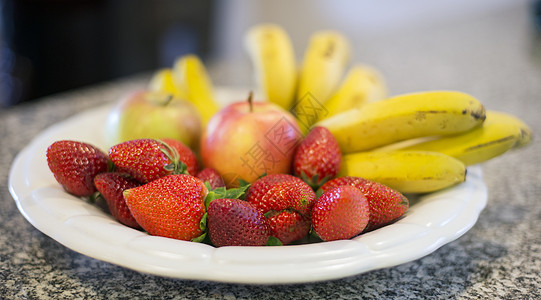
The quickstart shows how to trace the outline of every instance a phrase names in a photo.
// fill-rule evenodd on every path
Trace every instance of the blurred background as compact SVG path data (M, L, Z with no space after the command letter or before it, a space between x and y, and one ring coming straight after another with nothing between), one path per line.
M504 58L510 47L522 47L521 52L539 56L539 33L541 29L541 2L532 0L445 0L435 1L413 0L406 1L394 0L369 1L339 0L292 1L206 0L194 1L180 0L0 0L0 106L9 106L59 92L135 74L149 74L160 67L170 67L179 55L193 53L200 55L206 63L214 83L218 85L252 85L251 67L243 45L243 34L250 26L262 22L274 22L283 26L291 36L297 57L301 59L311 33L320 29L333 29L341 31L350 38L354 49L352 60L369 64L381 70L391 85L391 92L404 92L418 89L454 88L476 90L475 79L482 76L482 72L498 70L511 74L519 67L506 65ZM430 74L430 64L438 64L439 70L449 70L444 74ZM459 70L453 66L461 63L465 66ZM419 61L402 64L412 58ZM429 83L435 78L433 83L446 86L434 86ZM409 78L416 72L415 80Z

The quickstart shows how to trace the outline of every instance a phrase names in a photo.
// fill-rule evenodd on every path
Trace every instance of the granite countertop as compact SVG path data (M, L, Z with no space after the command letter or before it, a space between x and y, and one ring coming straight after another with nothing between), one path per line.
M511 152L483 164L484 179L488 189L488 201L475 226L461 237L420 259L397 266L337 280L293 285L244 285L173 279L144 274L91 258L70 250L34 228L19 212L8 189L8 175L13 159L29 142L45 128L77 113L117 99L126 92L147 85L148 73L59 94L0 110L0 292L1 298L73 298L112 299L116 298L235 299L360 299L420 299L431 298L488 299L540 299L541 274L541 203L539 199L541 187L541 142L538 137L541 127L541 38L532 28L527 9L520 5L512 9L424 30L418 30L374 40L372 45L363 48L363 59L379 68L387 79L392 94L432 89L455 89L470 93L480 99L488 109L506 111L522 118L534 130L534 140L529 147ZM211 75L218 84L233 84L227 64L210 66ZM236 77L243 84L250 83Z

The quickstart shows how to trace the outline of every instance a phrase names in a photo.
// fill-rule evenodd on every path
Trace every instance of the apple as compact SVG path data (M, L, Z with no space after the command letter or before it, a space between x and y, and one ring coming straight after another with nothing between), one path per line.
M249 182L253 182L259 177L264 174L290 173L295 149L302 139L302 134L296 121L292 114L275 104L268 102L253 102L251 93L247 101L235 102L225 107L212 117L204 130L201 140L201 158L205 166L217 170L223 178L228 187L235 187L239 185L239 179Z
M108 146L112 146L124 141L142 138L152 138L156 139L169 138L179 140L192 149L196 149L199 145L200 137L202 129L201 121L197 110L193 104L185 100L178 99L167 93L155 91L140 90L127 95L116 103L116 104L108 114L105 127L106 131L105 135Z

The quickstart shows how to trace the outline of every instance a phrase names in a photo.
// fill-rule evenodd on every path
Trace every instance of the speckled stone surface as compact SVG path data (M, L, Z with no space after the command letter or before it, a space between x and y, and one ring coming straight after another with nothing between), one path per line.
M77 298L94 299L127 299L150 298L185 299L479 299L541 299L541 271L541 142L538 135L541 128L541 36L535 34L529 23L528 12L520 5L514 9L449 24L374 40L362 50L363 60L379 68L387 78L391 94L432 89L455 89L470 93L477 97L490 109L506 111L519 116L531 126L535 135L533 143L527 148L508 153L483 165L484 176L489 192L488 204L474 227L463 236L423 258L391 268L373 271L338 280L308 284L270 286L242 285L172 279L146 275L78 254L38 231L20 214L8 190L8 171L16 154L45 128L76 113L116 99L126 92L145 85L148 75L136 76L83 89L56 95L0 111L0 298L17 299ZM232 79L227 70L210 69L217 83L230 84Z

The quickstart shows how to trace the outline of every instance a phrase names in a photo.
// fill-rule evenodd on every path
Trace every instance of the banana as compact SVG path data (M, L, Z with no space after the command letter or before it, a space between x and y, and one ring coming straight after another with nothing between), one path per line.
M386 85L382 76L377 70L368 66L358 64L351 67L342 83L335 94L324 104L328 114L323 114L319 115L319 121L325 119L352 108L359 108L366 103L380 100L386 97L387 92Z
M294 50L290 39L287 33L282 27L272 24L262 24L251 28L245 36L245 47L250 58L253 64L257 83L267 100L276 104L287 110L292 108L296 90L297 80L297 69Z
M314 125L326 127L337 140L343 153L349 153L368 150L401 141L419 137L454 134L466 131L482 124L485 118L485 108L478 100L467 94L454 91L430 91L396 96L384 100L368 103L357 109L352 109L336 115Z
M486 119L482 125L464 133L443 137L413 145L404 148L401 150L412 150L435 151L449 155L458 159L468 166L484 162L500 155L516 147L517 143L522 143L522 146L526 145L529 141L531 137L531 131L527 125L519 119L509 114L490 110L486 112Z
M519 119L517 123L517 126L519 126L521 132L516 144L514 145L513 149L516 149L524 147L530 144L533 138L533 133L530 127L525 123L521 120Z
M204 65L198 57L190 54L181 57L176 60L173 67L173 82L177 89L185 92L186 99L194 104L199 112L204 126L207 124L209 120L220 108L213 95L213 85Z
M168 94L172 94L175 98L182 99L186 99L185 92L180 90L175 85L173 81L173 76L172 69L168 68L164 68L156 71L153 75L150 80L147 88L151 91L163 92Z
M337 176L355 176L379 182L403 193L424 193L437 191L454 185L464 181L466 174L466 167L462 162L450 156L438 152L422 151L397 151L375 152L369 151L344 155L342 161L342 166Z
M319 119L318 115L325 114L324 104L336 90L341 80L350 57L350 47L349 42L346 37L337 32L331 31L319 31L312 35L305 53L300 73L295 105L294 106L294 112L303 131L307 132L311 125Z

